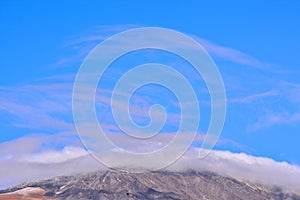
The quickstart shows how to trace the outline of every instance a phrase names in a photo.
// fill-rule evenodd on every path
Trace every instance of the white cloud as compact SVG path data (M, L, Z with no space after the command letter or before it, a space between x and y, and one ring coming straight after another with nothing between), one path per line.
M0 188L3 188L21 183L22 182L26 182L40 180L50 178L57 176L74 174L82 172L88 172L93 171L99 169L99 163L89 155L79 157L70 159L65 158L66 161L62 162L57 162L52 159L48 160L48 162L44 159L38 160L37 158L36 162L23 161L10 158L11 159L1 160L0 163ZM48 151L48 158L50 153ZM55 158L53 157L56 155L49 156Z
M65 147L61 150L49 150L44 152L32 154L33 155L27 155L23 157L21 161L24 162L39 163L43 164L54 163L60 163L73 159L83 156L88 155L88 152L82 148L70 146L66 146L68 147Z
M90 155L80 146L67 146L60 150L48 149L40 151L36 151L39 142L34 142L34 138L27 138L13 142L7 143L4 146L9 150L0 152L0 187L5 187L17 184L23 182L45 179L61 175L68 175L76 173L89 172L101 169L108 169ZM212 151L208 156L203 159L199 159L199 149L195 148L191 148L182 157L166 169L168 170L179 171L191 170L210 171L226 176L230 176L240 180L246 180L257 183L268 185L277 185L294 192L300 193L300 170L299 166L289 164L285 162L277 162L269 158L251 156L243 153L234 153L227 151ZM120 160L115 161L123 166L132 166L133 163L120 162ZM151 164L159 162L159 157L154 160L150 160ZM145 162L143 167L147 169L149 163ZM9 152L11 152L10 156L4 156ZM21 145L22 141L22 148L18 149ZM169 155L163 155L162 158Z
M192 149L181 159L170 169L177 170L191 169L198 170L206 170L218 173L222 175L229 176L233 177L240 180L247 180L251 182L268 185L276 185L288 190L299 193L300 191L300 167L295 165L290 164L285 162L277 162L269 158L252 156L244 153L234 153L227 151L212 151L204 160L197 159L198 149Z
M74 133L61 133L54 135L34 135L21 138L10 142L0 143L0 188L14 185L23 182L39 180L53 177L61 175L70 175L70 174L95 170L99 168L99 163L94 159L80 146L78 138L74 137ZM64 148L59 148L60 146L64 146Z

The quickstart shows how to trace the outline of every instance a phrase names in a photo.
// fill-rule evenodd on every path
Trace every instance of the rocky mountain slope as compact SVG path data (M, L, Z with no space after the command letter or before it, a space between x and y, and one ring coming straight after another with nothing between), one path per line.
M0 199L31 200L41 199L50 200L54 199L77 200L93 200L104 199L109 200L143 199L147 200L154 199L171 199L220 200L224 199L233 200L266 200L270 199L279 200L287 199L296 200L300 200L300 196L293 194L283 192L280 188L275 187L272 189L259 185L247 183L242 181L208 172L197 172L193 171L185 172L171 172L163 171L144 173L133 173L109 171L100 171L82 175L58 177L48 180L30 183L26 183L1 191L0 192Z

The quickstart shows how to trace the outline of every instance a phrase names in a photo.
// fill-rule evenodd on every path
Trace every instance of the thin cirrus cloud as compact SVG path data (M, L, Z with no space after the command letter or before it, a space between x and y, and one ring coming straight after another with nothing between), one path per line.
M299 98L300 92L300 85L295 83L281 81L281 82L277 83L277 87L273 89L264 93L253 95L245 98L239 99L233 99L234 102L247 103L252 102L252 104L260 111L258 116L256 116L256 121L248 125L247 130L250 131L256 131L265 128L271 127L275 125L286 125L290 126L297 125L300 121L300 108L299 104L300 102ZM256 101L260 102L259 103L251 101ZM262 97L258 99L257 97Z
M259 69L265 71L272 72L276 72L276 71L271 64L263 62L245 53L230 47L223 46L216 44L212 42L196 36L190 35L197 41L212 55L223 60L229 61L236 64L244 66L250 66L255 69ZM111 35L115 33L133 28L140 27L133 25L121 25L119 26L104 26L97 27L92 31L89 32L86 36L82 36L77 39L70 42L66 44L66 47L81 47L78 49L83 49L84 53L81 56L89 54L87 53L100 42L107 38ZM247 96L241 97L236 97L229 95L228 100L229 103L247 103L249 104L256 100L263 99L267 97L274 97L278 96L277 91L271 88L275 86L271 84L268 92L262 92L254 88L250 88L249 91L253 91L253 93ZM261 122L254 122L256 129L260 129L261 126L257 125ZM233 92L239 93L240 88L234 88L239 90ZM83 61L83 56L78 59ZM271 121L275 123L277 121L273 119ZM231 84L224 82L227 86ZM261 107L264 107L263 101ZM170 38L166 38L167 40L171 40ZM283 120L278 118L280 122ZM271 125L273 123L265 123ZM294 116L293 119L298 117ZM89 49L89 51L85 50Z
M68 112L71 112L71 102L66 101L65 97L69 95L65 94L67 86L66 84L48 84L44 85L36 84L31 84L15 87L0 87L0 100L1 104L0 109L11 115L15 117L13 121L11 120L9 123L14 126L26 128L42 130L46 129L67 130L72 129L72 123L68 122L62 117L58 117L55 115L68 115Z
M259 69L265 71L276 73L276 70L273 65L261 61L245 53L230 47L223 46L216 44L212 42L196 36L192 35L190 36L197 41L212 55L223 60L229 61L236 64L243 66L250 66L255 69ZM128 25L121 25L119 26L103 26L95 28L91 33L87 34L87 36L83 36L76 40L74 40L66 45L66 47L80 46L86 51L85 47L89 46L90 50L98 44L109 36L115 33L126 30L139 27L140 26ZM253 91L253 93L247 96L241 97L235 97L228 94L228 103L246 103L251 104L253 101L266 98L267 97L273 97L280 96L280 92L279 92L271 88L277 87L274 85L270 85L267 92L263 92L259 91L259 88L249 88L249 91ZM284 116L273 118L274 119L269 118L266 122L267 125L272 125L278 122L283 122ZM258 125L262 122L261 118L260 121L254 122L254 124L249 126L257 127L252 130L257 130L263 127L262 125ZM234 88L234 93L239 93L242 88ZM297 121L297 115L289 117L294 121ZM230 83L225 82L225 84L229 89ZM263 101L260 107L264 107ZM170 38L166 38L167 40L171 40ZM89 52L85 52L86 56ZM83 60L83 56L79 59ZM237 80L241 82L243 80ZM264 77L269 79L269 77ZM269 81L272 83L272 80ZM283 73L282 71L279 73ZM189 75L193 76L192 74ZM280 115L280 113L277 114Z
M293 125L300 122L300 110L296 110L298 111L292 113L291 111L274 112L273 110L268 110L263 113L262 114L256 122L249 125L248 124L247 130L250 131L256 131L261 129L264 128L270 127L274 125Z
M274 90L271 90L261 93L254 94L247 96L239 98L232 98L227 100L228 103L241 103L245 104L248 103L252 103L253 101L268 97L272 97L277 96L280 94Z
M14 115L21 119L26 118L26 122L19 122L14 124L21 127L40 126L49 127L54 124L59 125L61 128L70 129L72 128L70 113L69 120L59 119L55 117L55 113L62 114L66 112L71 112L71 96L72 86L75 75L61 75L59 76L46 77L42 81L46 82L43 85L39 84L24 85L19 87L1 88L2 99L0 95L1 109ZM264 101L270 97L278 98L282 96L282 91L291 97L285 100L290 104L297 104L297 94L299 94L297 86L287 85L278 89L276 85L270 85L267 92L261 92L259 88L252 88L248 89L253 93L246 96L241 95L238 97L228 94L228 103L235 104L247 104L251 105L255 102L260 100L260 105L262 108L266 107L266 112L261 116L249 126L248 130L258 130L266 126L271 126L278 123L299 122L298 109L295 109L294 112L287 110L281 111L277 111L275 107L268 109L268 106L273 104L272 100ZM208 52L222 59L227 60L242 65L247 65L257 67L265 70L269 69L270 65L260 61L247 54L232 48L218 45L204 39L192 36L203 45ZM123 25L119 26L113 26L97 27L90 33L66 44L66 47L77 47L78 53L83 48L85 52L81 54L80 58L72 61L81 61L86 54L88 53L84 47L88 47L89 50L104 39L113 33L131 28L138 27L133 25ZM146 113L145 110L137 109L132 109L134 115L139 116ZM33 95L37 100L26 99L21 95L27 93L31 95L34 91ZM99 98L100 102L109 103L110 99L104 95ZM235 88L234 94L241 92L240 88ZM67 61L64 64L71 65L71 62ZM173 116L174 119L179 119L178 116ZM225 82L226 87L231 83ZM19 91L17 96L14 91ZM35 102L32 106L30 102ZM36 124L36 120L40 122ZM59 83L61 80L63 84ZM124 107L120 105L121 109Z
M55 63L55 66L68 66L74 62L83 61L84 57L86 57L91 50L102 41L117 33L128 30L132 28L142 28L143 26L131 24L126 25L108 26L98 26L91 30L83 36L77 36L78 38L65 43L63 46L65 48L76 49L77 53L68 57L62 58ZM219 45L200 37L193 35L189 35L202 45L207 52L222 59L235 63L254 67L265 70L269 70L272 66L272 65L261 61L243 52L230 47ZM170 44L172 44L171 38L166 38L166 40L171 40Z
M61 77L57 77L42 78L42 81L34 84L23 85L16 87L0 87L0 110L5 112L1 114L15 116L7 123L11 126L30 129L32 131L49 131L54 133L58 131L69 131L75 129L72 116L72 83L66 83L65 75ZM97 113L102 126L106 128L114 129L116 131L117 129L110 111L110 100L109 96L111 92L110 90L102 89L98 89L96 95L96 103ZM130 105L130 114L138 121L143 121L143 119L148 118L148 113L151 106L151 101L147 101L147 96L135 95L135 102ZM181 117L180 113L169 111L168 116L173 124L177 124ZM128 105L123 102L117 102L118 110L119 108L126 113ZM154 117L160 117L161 113L157 112ZM58 83L60 78L63 78L62 83ZM81 96L83 99L88 97ZM55 83L50 83L54 80Z
M196 36L192 36L195 40L199 42L205 49L209 53L222 59L230 61L235 63L238 64L250 66L260 69L264 69L265 70L270 69L271 65L267 63L265 63L253 57L252 56L240 51L233 48L219 45L212 42Z
M37 84L25 85L18 87L2 87L0 92L3 94L0 98L1 104L1 109L14 115L21 119L27 119L24 121L21 120L14 124L20 127L45 127L58 126L61 128L72 129L71 116L67 113L69 120L59 119L55 117L55 113L62 114L67 112L71 113L71 98L72 86L75 75L60 75L41 79L45 84ZM223 59L227 59L238 64L256 66L258 67L267 65L248 55L237 50L228 47L220 46L202 39L196 38L209 52ZM297 122L299 119L297 112L293 114L288 111L278 112L273 108L263 115L266 117L259 117L258 120L249 126L248 130L257 130L265 126L271 126L277 123L287 123L287 119L292 122ZM255 92L247 96L235 97L229 94L228 97L228 102L234 104L236 103L241 104L252 104L254 101L261 100L261 107L265 107L263 100L269 97L280 97L282 88L275 88L265 92ZM77 45L84 46L86 42L94 45L104 39L100 37L102 33L108 35L117 30L125 30L135 26L131 25L130 26L110 27L100 27L101 31L97 32L97 36L91 36L83 37L79 40L75 41L68 45ZM292 97L289 98L296 103L297 95L299 92L296 85L292 87L289 85L283 88L285 92ZM132 109L133 115L145 117L145 110L136 108L137 109ZM109 98L104 95L99 97L99 101L106 105L110 102ZM28 93L27 96L35 96L33 100L21 95ZM175 115L172 117L178 121L179 117ZM120 104L120 109L125 107ZM19 91L17 96L15 91ZM267 102L268 104L272 104L272 102Z

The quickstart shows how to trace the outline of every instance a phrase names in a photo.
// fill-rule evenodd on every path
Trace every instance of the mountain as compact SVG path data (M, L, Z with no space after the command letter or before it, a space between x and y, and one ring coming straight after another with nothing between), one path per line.
M241 181L228 177L221 176L217 174L209 172L199 172L193 171L181 172L159 171L156 172L134 173L114 171L98 171L92 173L70 176L64 176L38 182L26 183L0 191L0 200L35 200L40 199L51 200L55 199L74 200L96 200L100 199L107 200L146 199L145 200L159 199L164 200L168 199L213 200L220 200L224 199L233 200L269 200L267 199L282 200L286 199L295 200L300 200L300 197L295 194L285 192L281 189L277 187L270 188L265 186Z

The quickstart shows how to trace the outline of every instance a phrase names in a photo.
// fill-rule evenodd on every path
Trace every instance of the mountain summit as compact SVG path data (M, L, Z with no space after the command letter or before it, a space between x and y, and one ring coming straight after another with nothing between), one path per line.
M226 199L231 200L266 200L270 199L279 200L287 199L296 200L300 199L300 197L295 194L288 193L277 187L272 188L256 184L252 184L244 181L241 181L228 177L221 176L210 172L198 172L194 171L178 172L161 171L144 173L134 173L111 171L98 171L92 173L70 176L63 176L43 181L28 183L24 183L20 185L0 191L0 199L31 200L41 199L50 200L56 199L75 200L94 200L103 199L107 200L114 199L144 199L148 200L167 199L216 200Z

